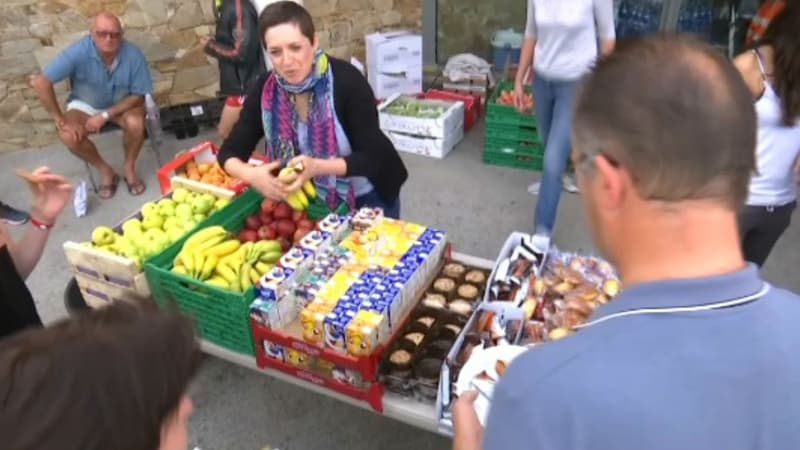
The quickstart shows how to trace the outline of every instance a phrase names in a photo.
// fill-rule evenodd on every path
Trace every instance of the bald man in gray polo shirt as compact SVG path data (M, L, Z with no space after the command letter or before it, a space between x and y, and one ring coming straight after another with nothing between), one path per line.
M455 450L569 449L574 450L800 450L800 297L763 281L756 267L745 263L739 245L736 216L746 196L749 177L755 166L756 121L752 96L732 65L708 46L684 38L653 37L624 46L603 60L585 82L576 102L573 130L573 156L589 226L600 251L619 268L626 290L612 302L598 309L586 326L568 337L530 349L512 363L495 389L485 431L481 428L473 409L474 392L463 395L454 406Z

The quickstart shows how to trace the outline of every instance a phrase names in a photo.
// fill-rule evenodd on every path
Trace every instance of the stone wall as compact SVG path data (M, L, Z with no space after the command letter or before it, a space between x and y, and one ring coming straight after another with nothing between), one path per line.
M110 11L122 17L126 30L126 38L135 43L143 50L150 64L156 99L162 105L185 103L215 96L218 86L216 60L205 55L198 44L199 38L214 33L212 0L1 0L0 5L0 152L41 146L57 142L54 125L48 114L40 105L33 90L28 87L28 76L38 72L61 50L88 32L91 16L102 10ZM314 17L318 28L322 47L334 55L347 58L355 56L364 61L363 34L383 29L405 27L419 29L421 25L421 0L305 0L305 4ZM64 82L55 87L62 104L68 93Z
M527 13L527 1L523 0L438 0L437 37L437 59L440 64L444 64L450 56L461 53L472 53L482 57L491 62L492 58L491 37L494 30L513 28L518 32L523 32Z

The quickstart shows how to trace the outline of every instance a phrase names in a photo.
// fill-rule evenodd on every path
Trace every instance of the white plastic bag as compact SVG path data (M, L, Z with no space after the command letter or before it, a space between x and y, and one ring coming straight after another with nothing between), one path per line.
M74 197L74 207L75 213L78 218L85 216L87 212L88 206L88 201L87 186L85 180L81 180L77 185L75 190Z

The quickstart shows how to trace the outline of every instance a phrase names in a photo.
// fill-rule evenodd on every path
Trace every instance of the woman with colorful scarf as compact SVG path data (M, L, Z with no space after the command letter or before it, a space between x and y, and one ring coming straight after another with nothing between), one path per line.
M259 22L259 35L266 48L274 70L259 79L249 91L239 120L222 146L217 160L228 173L247 182L268 198L283 199L311 178L329 207L334 208L344 200L352 209L367 206L383 208L386 216L398 218L400 211L399 190L409 175L395 148L379 128L377 108L374 95L364 76L349 63L329 56L319 49L312 18L302 6L290 1L280 1L270 5L262 12ZM275 175L280 167L302 163L303 170L292 184L285 186ZM266 153L272 162L258 167L246 164L261 137L265 137Z

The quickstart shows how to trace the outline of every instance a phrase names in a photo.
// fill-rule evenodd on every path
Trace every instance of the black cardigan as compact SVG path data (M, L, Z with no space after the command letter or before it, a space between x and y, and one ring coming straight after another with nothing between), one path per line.
M387 203L393 203L399 196L400 188L408 177L408 173L399 155L393 145L380 129L375 98L371 88L363 75L350 63L334 58L329 58L334 80L334 106L335 112L352 147L352 154L344 158L347 166L346 176L365 176L371 183L380 197ZM217 159L222 167L230 157L236 157L243 161L247 161L264 133L262 122L261 104L262 90L268 74L259 78L249 90L239 119L228 138L224 142Z

